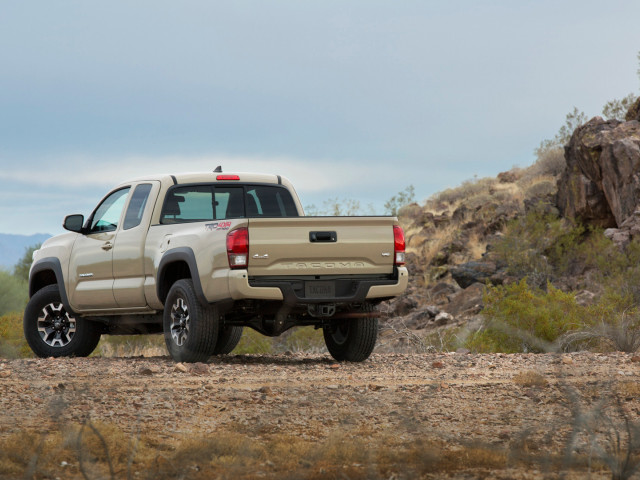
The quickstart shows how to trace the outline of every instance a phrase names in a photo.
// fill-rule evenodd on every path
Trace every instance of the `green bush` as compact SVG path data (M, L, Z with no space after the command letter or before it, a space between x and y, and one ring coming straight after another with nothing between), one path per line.
M27 284L23 281L10 273L0 269L0 315L12 312L19 312L23 311L27 303L28 297L28 291Z
M487 320L485 327L469 337L466 342L466 347L473 351L485 353L490 352L542 352L554 348L559 337L568 331L585 327L585 319L591 318L588 307L578 305L573 294L563 292L549 284L545 290L530 287L524 279L518 282L506 286L488 287L485 294L483 314Z
M277 337L268 337L261 334L250 328L244 328L242 337L237 347L233 350L232 354L273 354L282 353L287 351L296 352L300 352L317 353L325 351L325 345L322 330L311 327L296 327L288 331Z
M555 215L546 212L541 208L531 209L527 214L513 220L507 224L503 237L494 245L494 254L497 261L505 265L508 273L518 278L526 278L529 284L542 288L558 274L566 271L575 255L576 248L585 230L581 225L572 223Z

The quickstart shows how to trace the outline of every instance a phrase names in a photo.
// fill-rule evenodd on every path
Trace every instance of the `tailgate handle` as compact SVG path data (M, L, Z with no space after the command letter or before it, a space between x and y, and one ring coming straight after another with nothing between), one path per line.
M310 232L309 235L310 242L324 242L328 243L333 242L337 242L337 233L334 231L319 231L315 232Z

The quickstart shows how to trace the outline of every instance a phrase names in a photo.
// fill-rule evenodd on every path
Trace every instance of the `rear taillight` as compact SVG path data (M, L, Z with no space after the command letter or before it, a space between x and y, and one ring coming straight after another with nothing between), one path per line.
M397 225L393 227L394 237L394 264L399 266L405 264L405 239L403 229Z
M248 264L249 248L249 235L248 228L244 227L232 231L228 233L226 241L228 258L230 268L233 269L246 268Z
M237 175L218 175L216 178L216 180L221 181L235 181L240 180L240 177Z

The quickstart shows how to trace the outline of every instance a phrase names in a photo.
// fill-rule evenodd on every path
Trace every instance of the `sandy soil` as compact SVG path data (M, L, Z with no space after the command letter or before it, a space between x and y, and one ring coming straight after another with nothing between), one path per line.
M580 418L602 413L617 428L624 426L624 416L636 422L640 417L640 358L625 353L602 354L584 353L557 355L512 354L484 355L455 353L418 355L376 354L362 364L335 363L328 355L232 356L213 358L206 364L175 364L169 357L0 360L0 439L23 430L45 432L64 422L83 422L87 417L112 424L127 432L142 431L169 439L184 435L196 437L211 435L222 430L242 430L256 436L287 434L301 439L322 441L338 431L351 431L372 438L388 435L400 442L430 441L455 450L477 445L546 458L564 455L589 455L589 435ZM504 478L545 478L555 467L534 466L527 466L493 473ZM608 423L596 417L595 422L606 430ZM566 449L572 437L572 448Z

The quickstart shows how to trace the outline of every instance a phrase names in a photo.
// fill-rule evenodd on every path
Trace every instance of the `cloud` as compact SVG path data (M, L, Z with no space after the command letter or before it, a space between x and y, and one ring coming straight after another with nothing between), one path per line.
M212 171L220 164L226 172L255 172L279 174L289 178L298 189L311 193L341 189L361 180L366 167L362 165L326 160L299 159L287 157L212 155L189 156L185 155L157 156L136 155L115 157L102 157L88 155L59 158L48 158L37 161L38 167L3 169L0 173L0 181L16 183L41 187L72 188L98 187L107 188L131 179L152 174L171 174L187 172ZM384 175L380 171L380 179L384 182Z

